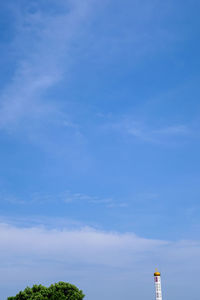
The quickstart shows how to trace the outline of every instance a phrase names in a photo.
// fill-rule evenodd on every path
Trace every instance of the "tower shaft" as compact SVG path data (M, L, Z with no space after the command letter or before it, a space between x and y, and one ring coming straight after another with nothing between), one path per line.
M159 272L155 272L154 275L155 291L155 297L156 295L155 299L158 300L162 300L162 296L161 283L161 277Z

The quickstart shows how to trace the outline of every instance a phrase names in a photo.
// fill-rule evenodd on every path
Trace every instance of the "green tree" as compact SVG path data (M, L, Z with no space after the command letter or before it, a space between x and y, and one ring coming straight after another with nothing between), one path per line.
M85 297L81 290L79 290L76 286L69 283L63 282L59 282L57 283L50 285L52 286L47 287L40 285L33 285L33 288L27 287L24 291L20 291L16 296L12 297L8 297L7 300L81 300Z

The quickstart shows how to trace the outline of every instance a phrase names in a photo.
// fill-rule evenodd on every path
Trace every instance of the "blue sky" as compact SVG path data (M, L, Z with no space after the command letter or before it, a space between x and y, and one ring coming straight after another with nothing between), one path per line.
M165 298L197 299L199 293L198 286L194 287L195 279L188 280L188 271L198 277L200 239L199 235L200 223L200 177L199 168L200 136L199 65L200 41L199 1L162 1L75 0L71 1L57 0L23 0L0 3L0 202L0 233L1 239L0 262L1 295L4 299L29 285L40 282L47 285L58 280L73 282L85 291L87 299L120 299L133 297L154 297L152 274L156 266L162 271ZM146 288L141 290L141 275ZM173 268L175 277L170 276Z

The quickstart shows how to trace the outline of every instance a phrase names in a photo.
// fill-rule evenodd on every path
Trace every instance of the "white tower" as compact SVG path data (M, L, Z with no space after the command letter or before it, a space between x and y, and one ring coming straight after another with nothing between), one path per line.
M156 269L156 273L155 271L154 275L155 291L156 296L155 300L162 300L162 296L161 285L161 278L160 274Z

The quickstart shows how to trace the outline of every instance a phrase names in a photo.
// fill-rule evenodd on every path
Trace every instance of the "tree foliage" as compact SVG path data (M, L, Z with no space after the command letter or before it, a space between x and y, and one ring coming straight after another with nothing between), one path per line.
M85 297L81 290L79 290L76 286L69 283L63 282L59 282L57 283L50 285L52 286L47 287L40 285L33 285L33 288L27 287L24 291L20 291L16 296L12 297L8 297L7 300L81 300Z

